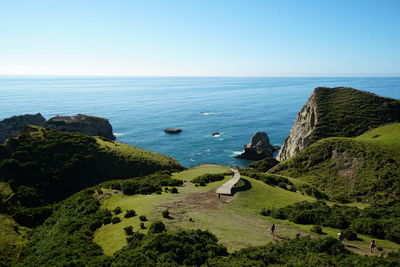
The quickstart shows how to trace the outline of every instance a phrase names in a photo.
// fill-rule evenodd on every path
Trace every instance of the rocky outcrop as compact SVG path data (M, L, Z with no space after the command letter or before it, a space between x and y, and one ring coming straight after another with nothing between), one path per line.
M74 116L57 116L50 119L46 122L44 126L50 128L57 130L69 132L78 132L93 136L101 136L106 138L110 140L115 140L115 136L114 136L112 131L112 127L107 118L79 114Z
M28 125L42 126L44 125L46 121L44 117L39 113L38 113L34 115L29 114L16 116L14 116L0 121L0 143L3 143L6 139L10 137L15 136L20 132Z
M177 134L182 132L182 129L178 128L167 128L163 131L166 133L173 134Z
M250 143L245 145L244 148L244 152L236 157L237 158L247 159L252 160L260 160L267 157L272 157L273 155L274 148L273 147L270 143L268 135L264 132L256 132L252 137Z
M354 137L360 135L366 131L389 123L400 122L400 101L398 100L379 96L368 92L346 87L340 87L332 88L320 87L315 89L313 93L307 102L298 114L290 133L286 140L277 157L278 161L283 161L294 155L309 145L321 139L329 137Z
M278 161L283 161L295 154L311 143L311 136L316 125L317 121L317 116L315 96L315 91L298 114L293 126L288 137L287 137L283 146L279 151L277 158Z

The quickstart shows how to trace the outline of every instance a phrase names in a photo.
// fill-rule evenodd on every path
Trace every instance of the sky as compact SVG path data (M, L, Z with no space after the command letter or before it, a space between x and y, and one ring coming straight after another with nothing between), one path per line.
M0 0L0 75L135 76L400 76L400 0L230 0L81 0Z

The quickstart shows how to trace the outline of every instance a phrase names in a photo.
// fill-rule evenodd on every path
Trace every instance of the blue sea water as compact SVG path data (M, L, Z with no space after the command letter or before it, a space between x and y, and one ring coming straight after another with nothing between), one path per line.
M89 114L109 118L118 141L168 155L174 157L187 167L206 163L245 166L247 161L233 158L242 150L244 144L248 143L253 133L257 131L266 131L273 145L281 145L288 134L297 113L310 96L314 88L320 86L348 86L372 92L387 97L400 98L400 78L320 78L226 77L167 77L87 78L1 77L0 82L0 120L15 115L40 112L47 118L58 115ZM166 127L178 127L183 129L182 134L170 135L163 132ZM210 136L214 132L224 133L218 137Z

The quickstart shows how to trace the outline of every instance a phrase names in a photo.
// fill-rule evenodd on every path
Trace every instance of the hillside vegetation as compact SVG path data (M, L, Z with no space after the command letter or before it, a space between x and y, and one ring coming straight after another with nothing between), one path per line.
M149 192L145 195L136 193L129 195L110 188L134 179L107 182L77 193L58 204L56 210L44 224L36 228L31 236L30 244L18 266L147 266L164 266L166 262L171 266L254 266L263 266L267 264L319 265L334 265L338 266L355 265L367 266L371 263L378 265L395 265L400 261L397 253L391 253L387 258L379 257L368 257L357 255L347 250L344 244L332 238L337 232L324 228L328 235L314 239L307 237L293 238L299 231L303 235L314 235L303 227L290 222L273 219L258 214L262 207L281 207L304 200L313 201L310 197L267 184L262 181L244 177L244 183L234 197L228 197L218 200L215 194L215 188L231 177L227 176L223 181L212 182L203 187L189 183L178 187L179 193L175 194L163 190L161 194ZM142 177L139 187L146 187L158 180L159 184L174 184L179 180L191 180L206 173L226 170L228 168L208 165L177 173L168 179L164 173ZM268 232L272 222L277 223L278 242L267 243L273 239ZM205 203L211 199L218 201L219 205L213 206ZM169 208L170 216L166 218L162 216L162 211ZM380 246L386 244L396 248L393 243L378 240ZM125 216L132 210L136 212L131 216ZM142 222L145 228L139 227ZM192 223L187 218L193 218ZM365 240L366 236L359 236Z
M346 87L327 88L323 87L315 88L315 94L317 106L317 122L311 138L312 142L328 137L355 137L362 134L366 131L388 123L400 122L400 101L393 99L379 96L375 94Z
M327 138L319 141L303 150L296 155L271 169L269 172L301 179L311 184L324 192L333 200L344 202L353 201L376 202L387 204L398 202L400 197L400 123L382 126L369 131L358 137L354 138Z
M163 170L170 172L184 168L174 159L157 153L100 138L93 137L78 133L70 133L39 127L29 126L17 136L7 140L5 144L0 145L0 216L4 216L2 220L0 234L0 255L7 259L18 256L26 241L24 237L18 229L24 229L20 226L33 227L40 225L52 214L53 210L57 208L56 203L81 190L104 181L137 177Z

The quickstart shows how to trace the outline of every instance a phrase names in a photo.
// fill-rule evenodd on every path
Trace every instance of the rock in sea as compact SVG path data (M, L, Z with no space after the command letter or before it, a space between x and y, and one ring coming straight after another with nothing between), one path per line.
M264 132L256 132L252 137L250 143L245 145L244 148L244 152L241 154L234 157L239 158L251 160L260 160L267 157L272 157L273 155L273 151L275 150L271 144L270 143L268 135Z
M170 134L177 134L182 132L182 129L178 128L167 128L163 131Z

